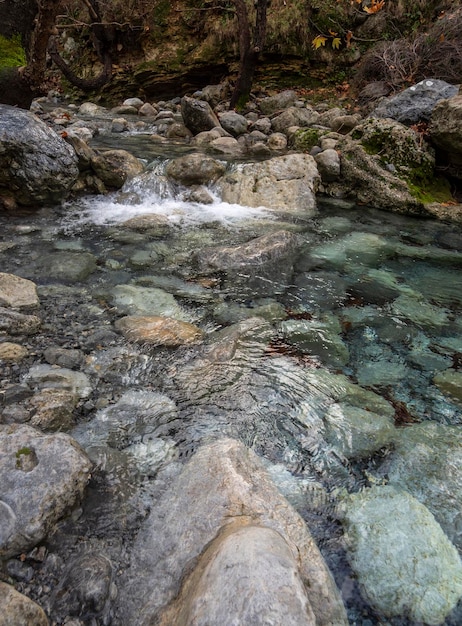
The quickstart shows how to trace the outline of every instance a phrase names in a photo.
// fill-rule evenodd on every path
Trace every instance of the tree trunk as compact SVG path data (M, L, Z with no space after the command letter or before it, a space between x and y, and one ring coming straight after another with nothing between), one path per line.
M27 61L27 65L22 75L23 79L28 83L32 91L40 93L45 77L47 53L49 39L55 30L56 18L60 9L60 4L59 0L40 0L38 3L38 11L34 30L32 34L29 50L25 50L28 57Z
M99 75L93 78L89 79L80 78L67 64L59 54L54 37L50 38L49 51L50 57L66 78L75 86L84 91L88 91L100 88L109 81L112 75L112 59L110 53L110 43L107 37L105 25L103 23L99 4L99 0L82 0L88 10L90 19L90 25L93 45L100 60L103 64L103 68Z
M256 15L253 40L252 42L247 8L244 0L234 0L235 5L239 31L240 66L238 78L230 102L230 108L242 108L248 101L259 56L264 46L266 34L267 12L268 0L257 0L256 7Z

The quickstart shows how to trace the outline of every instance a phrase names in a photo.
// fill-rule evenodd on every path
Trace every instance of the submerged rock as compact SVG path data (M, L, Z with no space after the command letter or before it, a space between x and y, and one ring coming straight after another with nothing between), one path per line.
M136 626L156 621L164 626L193 621L198 624L221 624L230 626L236 623L256 624L281 623L293 625L346 626L348 621L335 583L303 521L273 485L255 454L236 441L221 440L198 451L153 510L137 537L118 605L120 621Z
M37 604L24 595L15 590L13 586L0 581L0 608L1 622L3 626L13 626L17 625L26 626L48 626L49 622L43 609Z
M287 231L280 230L251 240L238 246L224 246L212 248L206 248L196 253L194 258L199 271L203 273L223 273L223 288L246 288L253 296L260 295L271 295L285 289L292 273L294 259L298 251L299 241L296 235Z
M328 410L323 418L325 426L325 440L335 447L340 453L348 458L355 458L368 457L379 449L392 443L396 434L392 417L378 414L366 409L352 406L345 403L334 403Z
M456 548L449 540L429 510L409 494L390 486L377 486L349 496L343 501L344 515L343 519L351 564L358 577L359 584L365 596L376 610L388 617L403 615L415 621L435 626L441 624L462 596L462 563Z
M185 310L180 306L172 295L166 291L153 287L145 287L128 284L123 284L114 286L111 293L113 305L123 314L134 316L157 316L168 317L183 321L188 321L188 316Z
M386 476L390 483L398 488L404 488L428 508L435 517L447 535L457 547L462 548L462 434L459 426L449 426L432 422L410 425L404 429L398 431L393 450L381 466L378 477Z
M164 346L173 347L195 343L201 340L203 333L198 327L190 323L167 317L153 316L128 316L120 319L115 322L115 327L123 333L127 340L152 346Z

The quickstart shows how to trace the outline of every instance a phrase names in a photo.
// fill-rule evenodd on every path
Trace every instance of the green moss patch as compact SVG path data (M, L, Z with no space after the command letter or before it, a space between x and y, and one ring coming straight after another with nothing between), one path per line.
M0 35L0 69L10 67L19 67L26 64L26 59L24 50L21 44L20 36L15 36L10 39L8 39Z

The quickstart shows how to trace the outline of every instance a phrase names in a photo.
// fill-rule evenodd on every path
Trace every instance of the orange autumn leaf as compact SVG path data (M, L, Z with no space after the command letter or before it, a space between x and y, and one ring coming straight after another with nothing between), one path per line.
M371 4L367 7L363 7L363 9L366 13L370 14L374 14L381 10L384 6L385 4L385 0L371 0Z

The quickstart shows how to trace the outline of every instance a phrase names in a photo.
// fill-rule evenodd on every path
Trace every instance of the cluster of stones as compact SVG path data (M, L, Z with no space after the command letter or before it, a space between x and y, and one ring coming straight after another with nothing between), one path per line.
M0 183L7 191L2 193L4 205L43 203L55 201L70 191L103 193L108 189L120 188L127 179L143 170L143 163L124 150L93 151L87 144L96 133L151 133L152 142L179 141L217 158L261 160L289 152L309 152L314 158L311 168L315 167L321 180L314 191L336 198L342 198L395 212L459 219L460 206L448 206L412 185L432 183L435 163L435 146L439 163L444 162L456 178L462 157L459 142L461 123L459 89L442 81L426 80L393 97L383 99L364 118L358 111L352 114L342 108L311 104L299 98L293 90L251 101L243 115L226 109L226 85L208 86L201 92L166 102L148 103L138 98L129 98L121 105L110 110L88 102L77 107L57 108L45 116L63 137L53 134L36 140L54 147L57 143L71 143L78 158L63 148L67 161L58 160L53 169L34 156L44 145L32 150L31 115L24 113L1 113L9 128L7 138L1 142L14 146L17 142L11 129L22 126L20 142L30 145L23 158L27 161L27 168L15 169L11 157L2 157L7 175ZM43 183L44 173L30 170L43 165L51 172L54 187ZM420 123L429 124L428 142L415 130ZM43 115L39 101L34 103L33 110Z

